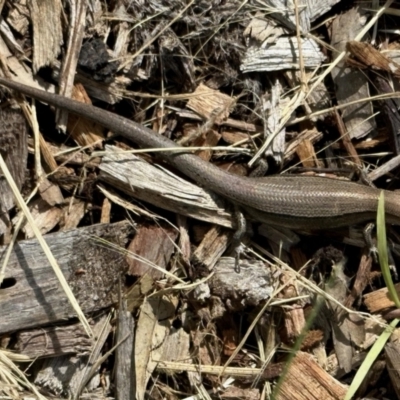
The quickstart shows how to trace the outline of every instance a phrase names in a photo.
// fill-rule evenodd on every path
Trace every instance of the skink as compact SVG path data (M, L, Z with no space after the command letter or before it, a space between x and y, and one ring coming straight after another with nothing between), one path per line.
M242 206L251 216L274 225L305 229L323 229L344 226L369 221L375 218L380 190L370 187L347 181L318 177L312 177L280 175L258 178L241 177L225 171L187 152L165 152L158 153L163 159L187 176L207 188ZM105 110L58 95L46 92L8 79L0 78L0 84L26 95L93 121L130 140L142 148L166 148L177 147L176 143L139 124ZM386 217L388 222L400 225L400 194L384 190Z

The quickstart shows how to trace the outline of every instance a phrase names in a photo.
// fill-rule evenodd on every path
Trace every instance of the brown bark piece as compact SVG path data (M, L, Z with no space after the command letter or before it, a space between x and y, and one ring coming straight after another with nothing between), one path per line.
M201 137L200 137L193 141L191 145L195 147L203 146L208 147L213 147L217 145L221 137L222 136L217 133L217 131L211 129L209 130L208 130L206 134ZM210 161L212 154L212 150L204 149L206 150L197 151L196 154L197 156L206 161Z
M216 90L210 88L203 84L200 84L197 88L188 102L186 106L208 120L212 120L215 124L219 125L220 123L228 118L231 108L236 100Z
M398 398L400 398L400 343L387 343L385 347L385 355L387 366L387 370L389 374L391 382L396 393Z
M7 108L0 108L0 152L18 188L20 190L25 178L28 151L27 144L27 124L21 110L16 110L9 107ZM14 207L14 197L10 188L3 176L0 180L0 216ZM5 232L7 225L6 219L3 215L0 219L0 235Z
M372 313L378 313L382 311L395 306L394 302L389 298L389 294L388 289L386 287L364 295L364 303L368 309ZM394 286L398 296L400 296L400 283L394 284Z
M342 400L346 394L347 388L332 377L316 363L308 353L299 352L293 360L286 375L283 378L283 382L276 397L277 400L318 400L322 399L327 400Z
M126 263L123 254L119 254L113 249L106 246L98 241L110 242L115 245L124 248L128 237L132 232L132 228L129 223L124 222L110 225L98 225L44 236L83 312L92 312L109 306L116 301L118 276L126 269ZM27 240L18 242L11 254L10 260L5 271L5 278L0 293L0 301L2 312L2 317L0 321L0 333L25 329L75 317L76 315L66 298L52 269L37 240ZM6 245L0 248L0 263L2 262L6 251Z
M127 249L134 255L139 257L132 257L128 255L127 260L129 267L128 274L136 276L141 276L148 274L155 280L161 279L164 275L162 271L151 267L151 263L162 269L166 269L175 248L174 244L179 234L176 230L170 227L165 227L150 225L139 227L134 238ZM143 259L146 261L139 261Z
M347 51L348 51L360 62L366 66L378 70L382 70L388 72L392 74L396 77L400 77L400 65L394 61L386 57L378 50L368 43L355 41L349 41L346 46Z
M361 258L359 266L353 286L350 293L344 303L344 307L351 308L354 302L363 292L368 283L372 265L372 257L364 252Z

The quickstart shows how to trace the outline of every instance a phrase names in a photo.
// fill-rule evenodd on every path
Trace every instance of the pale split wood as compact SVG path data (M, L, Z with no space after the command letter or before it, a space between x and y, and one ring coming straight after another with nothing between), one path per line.
M62 12L63 8L60 0L48 0L44 1L32 0L28 2L33 30L33 71L36 73L41 67L49 65L58 56L61 51L61 44L63 43L62 28Z
M261 99L264 125L264 138L266 138L277 130L282 114L289 102L289 99L281 96L283 88L278 79L272 85L270 93ZM284 126L275 136L269 147L265 150L265 156L272 156L278 165L280 165L282 161L282 157L285 147L286 130Z
M87 0L77 0L70 3L69 22L67 26L69 30L66 53L61 67L58 81L61 95L68 97L72 94L76 70L79 54L81 49L86 26L85 22L87 9L89 5ZM56 125L63 131L65 131L67 120L68 112L57 108L56 119Z

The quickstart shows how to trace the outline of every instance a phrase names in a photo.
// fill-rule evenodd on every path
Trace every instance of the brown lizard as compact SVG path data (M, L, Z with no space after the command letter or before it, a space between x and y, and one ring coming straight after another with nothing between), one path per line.
M173 152L157 153L167 162L195 181L243 207L251 216L274 225L296 228L326 229L369 221L375 218L380 190L352 182L328 178L280 175L257 178L242 177L226 172L190 153L183 148L181 152ZM0 84L23 94L60 108L100 124L114 132L130 140L142 148L166 148L177 147L176 143L139 124L111 112L58 95L53 94L0 77ZM400 194L384 190L386 217L389 223L400 224Z

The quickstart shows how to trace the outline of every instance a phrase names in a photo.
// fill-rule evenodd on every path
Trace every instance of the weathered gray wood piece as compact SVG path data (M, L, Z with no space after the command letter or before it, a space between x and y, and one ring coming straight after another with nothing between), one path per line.
M230 227L234 224L232 216L224 208L225 202L214 194L173 174L173 173L150 164L134 155L124 152L114 146L106 146L107 153L100 164L100 178L114 188L118 189L129 195L161 208L183 215L215 224Z
M240 270L240 274L234 272L235 268L235 259L231 257L222 257L218 263L214 268L214 275L208 282L212 294L219 297L224 301L229 302L230 306L239 309L248 306L256 306L270 297L274 290L276 280L271 269L266 263L256 260L240 260L238 267Z
M335 84L335 93L339 104L344 104L361 99L369 98L370 94L368 80L365 72L352 68L347 67L346 62L342 61L333 69L331 74ZM332 37L331 44L337 51L336 55L345 50L346 43L355 38L357 34L361 31L367 20L364 12L357 8L353 8L334 19L332 23L331 32ZM351 138L361 138L376 130L376 124L375 119L369 117L373 114L372 103L367 101L347 106L342 112L342 117L348 132Z
M299 55L297 39L294 37L279 37L275 43L264 48L260 47L251 47L247 50L240 67L242 72L265 71L274 71L292 69L299 69ZM312 38L301 39L302 53L305 68L316 68L324 61L326 57L321 51L317 43Z
M85 354L89 353L93 345L92 341L87 335L83 327L79 322L71 325L61 326L52 326L18 332L16 336L17 340L11 349L20 354L26 355L32 358L60 356L70 354Z
M306 0L304 1L298 2L299 10L299 17L301 29L304 32L308 32L311 27L311 23L331 9L333 6L341 0ZM270 7L271 11L277 10L277 12L272 12L271 16L275 18L287 27L294 30L296 25L295 10L293 0L266 0L262 3L264 7Z
M106 246L104 240L124 248L129 236L134 230L128 222L122 222L114 224L104 224L53 234L46 235L45 238L53 254L64 274L84 313L93 312L109 306L117 301L118 287L118 277L127 267L124 254ZM76 316L50 265L36 239L18 242L14 248L9 262L6 268L3 287L0 291L0 333L8 332L37 327ZM2 264L6 247L2 246L0 250L0 264ZM99 238L104 239L101 244Z

